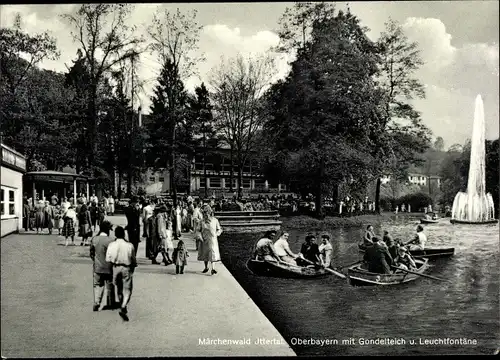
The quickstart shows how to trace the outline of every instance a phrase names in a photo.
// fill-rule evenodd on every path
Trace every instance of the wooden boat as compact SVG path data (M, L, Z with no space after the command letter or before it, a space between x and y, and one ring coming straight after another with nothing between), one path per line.
M316 278L325 276L331 274L326 270L321 268L317 269L310 267L304 267L291 264L282 263L250 259L247 262L247 268L254 274L262 276L268 276L286 278Z
M416 259L421 258L426 258L430 259L450 257L454 255L454 248L431 248L423 250L410 250L410 254ZM359 251L364 252L367 247L363 244L358 244Z
M439 219L435 219L437 220L422 218L424 219L420 219L420 223L423 224L432 224L439 223Z
M420 277L419 275L406 272L402 270L397 270L393 273L387 274L372 273L366 270L366 264L357 264L359 265L354 265L348 268L347 277L350 284L354 286L367 286L380 285L384 286L401 284L413 281ZM422 275L428 268L428 259L424 258L425 259L416 259L415 262L417 266L417 270L412 270Z

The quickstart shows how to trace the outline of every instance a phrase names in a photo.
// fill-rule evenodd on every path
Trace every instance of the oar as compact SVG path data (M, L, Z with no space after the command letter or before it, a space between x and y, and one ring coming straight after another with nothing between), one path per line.
M413 274L432 279L442 281L448 281L445 279L439 278L432 276L416 272L409 270L404 269L391 265L392 268L397 269Z
M335 268L340 269L342 269L348 267L352 267L350 266L356 265L363 262L365 260L360 260L358 261L357 261L353 263L337 267Z
M328 268L323 266L322 268L331 273L341 278L345 279L346 277L345 275L332 269ZM315 263L300 256L301 259L306 262L315 265L319 265Z

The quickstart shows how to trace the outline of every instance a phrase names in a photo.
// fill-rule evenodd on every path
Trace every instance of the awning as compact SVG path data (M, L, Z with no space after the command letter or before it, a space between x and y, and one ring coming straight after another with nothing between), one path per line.
M68 173L56 171L36 171L34 172L29 172L24 174L24 179L33 181L38 182L44 181L45 182L59 182L61 183L66 182L70 183L75 180L80 181L88 181L92 179L84 175L78 174Z

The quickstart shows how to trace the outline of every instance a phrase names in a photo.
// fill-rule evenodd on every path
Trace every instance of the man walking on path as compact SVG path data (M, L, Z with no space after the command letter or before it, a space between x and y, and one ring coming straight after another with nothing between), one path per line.
M113 265L113 283L115 287L116 294L115 297L121 304L119 314L125 322L129 320L127 307L132 293L132 279L135 267L137 266L136 257L136 253L133 245L129 242L125 240L125 231L123 227L118 226L115 231L116 240L109 244L106 255L106 261Z
M137 199L134 195L131 199L130 205L126 208L125 213L127 220L127 225L126 227L128 235L128 240L134 247L136 256L140 240L140 222L141 212L139 204Z
M94 296L94 300L93 311L98 311L100 307L104 291L106 287L107 298L105 306L106 308L110 308L114 306L115 291L112 282L112 264L106 262L106 254L110 243L115 240L109 236L113 226L109 221L103 221L100 226L100 232L98 236L94 237L91 241L90 252L90 256L94 262L93 266L94 270L93 280Z

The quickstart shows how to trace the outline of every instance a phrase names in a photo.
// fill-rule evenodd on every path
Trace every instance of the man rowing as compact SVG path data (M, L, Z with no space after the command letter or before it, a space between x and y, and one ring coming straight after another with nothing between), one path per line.
M391 268L390 266L394 264L394 262L389 252L385 246L379 244L379 238L376 236L372 237L373 246L369 246L366 250L363 259L368 265L368 271L373 273L390 274L391 272Z
M270 230L265 233L264 237L259 240L256 245L253 256L256 260L265 261L274 261L272 262L281 261L274 247L272 239L276 236L277 232L274 230Z
M417 267L415 262L404 246L400 246L398 249L398 256L397 260L398 264L398 267L405 270L415 270Z
M296 259L297 265L301 266L305 266L313 264L316 265L322 264L322 261L320 257L319 246L315 243L316 237L311 234L306 236L305 243L302 244L300 253L298 258Z
M418 225L416 229L417 233L415 237L410 242L409 240L408 244L413 244L415 245L410 245L410 251L415 250L424 250L425 248L425 243L427 242L427 238L425 233L424 232L423 233L424 229L421 225Z

